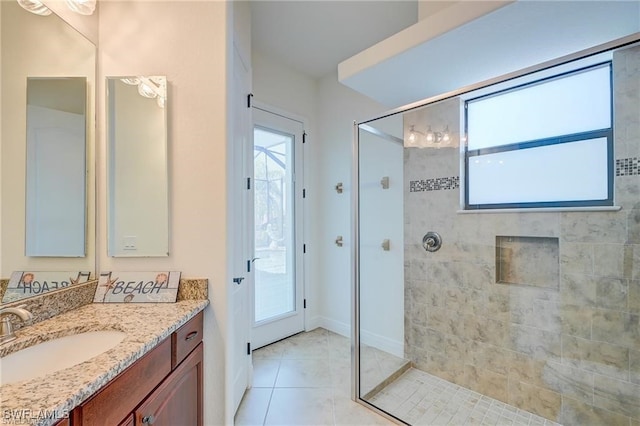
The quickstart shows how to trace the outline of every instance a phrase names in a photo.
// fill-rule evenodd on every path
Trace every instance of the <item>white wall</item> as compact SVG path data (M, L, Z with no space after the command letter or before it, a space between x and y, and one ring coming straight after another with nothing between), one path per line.
M212 305L205 311L205 379L205 425L225 424L225 353L227 318L227 270L226 159L228 131L227 126L227 54L229 47L229 2L145 2L101 2L100 17L100 42L98 102L98 257L100 270L139 270L170 269L181 270L184 277L204 277L209 279L209 296ZM170 256L161 258L109 258L106 253L106 199L104 78L109 75L166 75L168 80L170 229L171 233Z
M392 140L363 130L359 131L359 183L360 277L360 322L361 342L366 345L375 347L399 357L404 357L404 266L403 191L405 187L403 179L403 144L396 141L403 139L403 124L401 115L395 115L367 123L372 127L396 138ZM387 189L382 188L381 181L383 177L388 177L389 185ZM382 241L389 239L389 250L383 250Z
M305 257L305 279L306 283L305 296L307 300L306 322L305 327L309 330L319 326L320 307L318 290L320 286L318 279L319 272L316 260L319 256L318 229L315 225L320 221L323 213L319 211L317 203L316 193L318 169L317 158L319 146L316 121L318 88L316 80L302 73L285 66L275 58L269 57L254 49L252 53L254 100L293 114L306 120L307 143L304 150L305 185L307 192L307 198L305 202L305 242L307 246L307 253Z
M358 121L373 117L385 111L385 107L354 91L338 83L337 71L320 79L318 83L317 114L318 125L317 148L313 166L317 171L317 181L313 192L318 221L314 222L318 236L318 252L314 259L320 303L321 324L332 331L347 335L350 333L351 313L351 252L353 245L351 238L351 225L352 215L351 204L352 146L354 121ZM334 188L339 181L344 184L344 193L338 194ZM338 235L343 236L344 246L339 248L334 242Z
M317 80L283 65L275 58L271 58L254 49L253 54L253 91L256 100L304 117L308 119L308 143L305 149L305 185L307 192L305 240L307 244L306 267L307 330L320 326L344 335L350 335L351 312L351 219L351 178L353 121L374 117L385 111L385 107L338 83L337 71ZM394 341L402 351L402 303L397 306L399 325L393 331L382 328L376 333L379 324L372 324L372 334L381 334L385 342ZM391 311L391 304L381 304L386 295L380 293L375 304ZM338 195L334 188L338 182L342 182L346 190ZM343 238L344 247L336 247L335 240L340 234ZM397 234L402 239L401 226ZM402 165L401 155L397 163ZM399 293L402 299L402 286Z

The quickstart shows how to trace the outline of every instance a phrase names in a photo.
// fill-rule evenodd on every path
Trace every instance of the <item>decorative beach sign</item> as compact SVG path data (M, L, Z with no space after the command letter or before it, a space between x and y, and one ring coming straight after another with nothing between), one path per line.
M172 303L176 302L181 272L177 271L143 272L118 272L111 271L100 273L99 280L94 298L94 303Z
M14 271L11 276L3 297L2 298L2 303L7 303L29 297L36 296L52 291L64 288L89 281L90 277L90 272L82 271Z

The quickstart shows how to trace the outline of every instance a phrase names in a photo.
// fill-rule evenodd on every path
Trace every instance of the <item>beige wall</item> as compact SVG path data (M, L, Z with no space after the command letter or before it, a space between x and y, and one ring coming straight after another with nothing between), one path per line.
M407 356L420 368L448 380L566 425L639 424L640 414L640 174L615 177L616 203L623 208L615 212L514 213L456 214L459 207L459 188L408 193L408 182L414 180L458 176L459 154L458 149L413 149L405 152L405 231ZM558 240L559 253L553 261L559 269L551 288L527 284L496 284L496 236L552 237ZM615 159L640 159L640 47L614 55L615 124ZM459 122L460 106L454 99L406 116L405 126L421 120L437 126ZM441 233L444 245L440 251L427 254L420 245L422 235L429 229Z
M225 2L174 1L162 2L109 2L101 2L98 105L98 261L100 270L145 270L164 269L181 270L184 277L203 277L209 279L209 296L212 304L205 312L205 424L225 424L225 351L227 323L227 216L226 211L227 183L227 53L230 46L229 4ZM166 75L168 82L170 232L170 256L161 258L111 258L107 256L105 141L104 78L112 75Z

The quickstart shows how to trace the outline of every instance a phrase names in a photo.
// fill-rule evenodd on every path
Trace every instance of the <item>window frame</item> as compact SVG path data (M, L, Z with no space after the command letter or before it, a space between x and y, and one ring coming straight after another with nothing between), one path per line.
M479 96L470 98L464 100L464 129L465 141L468 141L468 103L510 92L519 90L549 81L567 77L568 75L575 74L605 66L609 68L610 101L610 127L583 132L562 135L485 148L469 150L468 143L464 143L464 211L471 211L506 209L572 208L613 206L614 198L614 142L613 138L614 116L613 67L611 59L535 80ZM470 186L469 161L474 157L495 153L528 149L594 139L606 137L607 142L607 199L584 200L537 201L508 203L474 204L469 204L469 190Z

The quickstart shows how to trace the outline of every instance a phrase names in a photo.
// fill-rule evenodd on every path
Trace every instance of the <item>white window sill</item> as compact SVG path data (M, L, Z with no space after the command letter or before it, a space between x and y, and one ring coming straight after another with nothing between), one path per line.
M620 206L594 206L590 207L558 207L536 208L524 208L502 209L484 209L462 210L457 210L457 214L498 213L521 213L546 212L550 213L565 212L600 212L619 211L623 208Z

